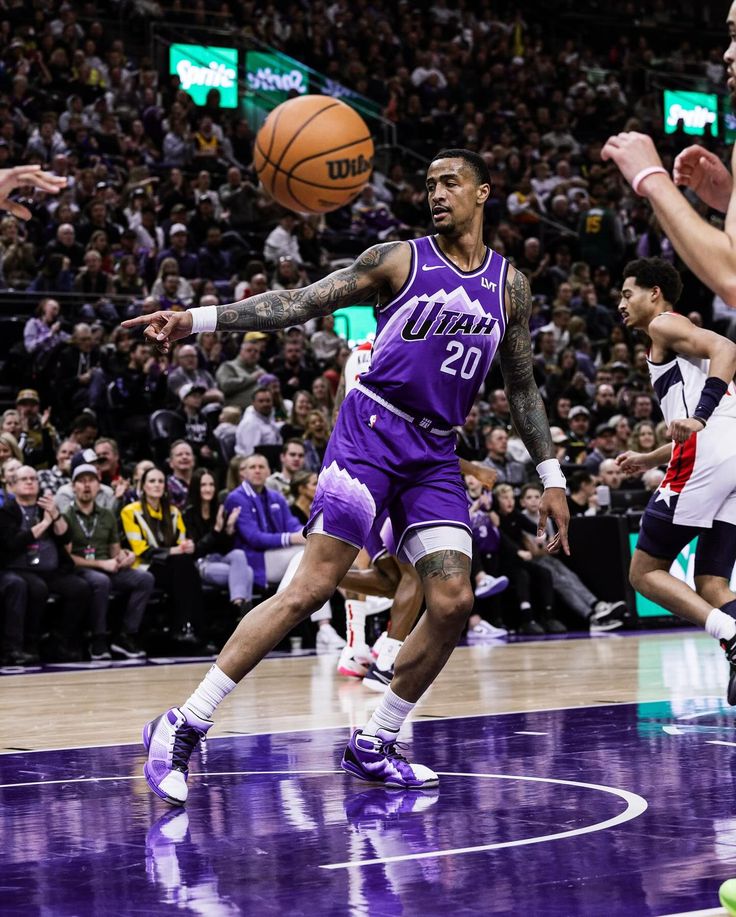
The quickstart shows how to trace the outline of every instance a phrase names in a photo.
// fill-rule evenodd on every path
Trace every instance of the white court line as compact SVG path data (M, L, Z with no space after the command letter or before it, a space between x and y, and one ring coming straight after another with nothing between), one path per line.
M429 714L422 714L421 709L417 710L413 725L423 722L438 722L448 720L488 718L526 714L532 714L574 710L596 709L602 707L637 706L641 704L651 704L671 702L673 697L642 701L616 702L604 702L582 705L570 705L555 707L501 711L495 713L436 716ZM268 730L261 732L231 733L224 735L208 737L207 743L230 738L316 732L354 728L351 723L326 726ZM13 755L112 747L121 747L141 745L140 741L132 742L100 743L92 745L84 745L18 750L0 751L0 755ZM712 699L722 700L717 696L697 696L685 698L678 698L678 701Z
M736 747L736 742L731 742L719 740L707 740L705 744L709 744L720 745L725 746Z
M548 735L548 732L526 731L517 731L512 734L520 735L541 736Z
M643 797L629 791L611 787L561 779L497 774L441 772L441 776L512 780L549 783L595 790L617 796L626 801L627 807L622 813L599 823L558 833L504 842L479 845L468 847L437 850L418 853L329 864L322 864L319 868L331 870L361 868L365 866L427 859L509 848L575 837L611 828L631 820L641 815L648 807L648 803Z

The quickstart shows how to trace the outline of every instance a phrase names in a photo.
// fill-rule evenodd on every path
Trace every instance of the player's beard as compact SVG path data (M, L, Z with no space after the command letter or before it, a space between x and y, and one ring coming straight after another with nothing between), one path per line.
M439 225L433 222L436 233L443 236L450 236L455 234L456 230L456 225L454 219L450 218L445 220Z

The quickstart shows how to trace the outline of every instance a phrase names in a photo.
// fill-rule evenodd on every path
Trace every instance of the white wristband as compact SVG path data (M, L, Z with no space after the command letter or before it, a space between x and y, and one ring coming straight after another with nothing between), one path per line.
M536 470L542 482L545 489L552 488L566 488L566 480L561 470L560 462L556 459L550 459L542 462L536 466Z
M212 332L216 330L217 326L217 316L218 318L217 306L207 306L190 309L189 312L192 317L192 333L195 334L203 332Z

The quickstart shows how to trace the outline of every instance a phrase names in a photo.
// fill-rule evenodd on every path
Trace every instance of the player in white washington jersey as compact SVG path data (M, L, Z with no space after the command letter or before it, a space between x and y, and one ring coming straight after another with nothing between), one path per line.
M736 344L711 331L697 327L685 317L672 311L683 287L677 269L659 257L634 261L626 265L619 312L626 326L644 331L651 340L648 362L652 383L664 415L672 443L644 456L626 452L617 459L625 473L637 473L669 460L665 478L652 496L643 517L638 543L631 563L630 580L636 590L676 614L702 627L721 642L731 667L728 690L728 703L736 704L736 595L728 588L736 557L736 389L732 381L736 370ZM696 592L669 573L670 566L682 548L697 536L695 575Z

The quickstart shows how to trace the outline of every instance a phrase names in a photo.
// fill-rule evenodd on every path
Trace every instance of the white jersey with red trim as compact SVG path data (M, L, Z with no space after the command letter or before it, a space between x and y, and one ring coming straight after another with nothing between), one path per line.
M344 371L345 375L345 395L354 388L360 376L369 370L371 363L373 347L371 342L365 342L352 351L346 362Z
M675 420L691 417L694 413L709 373L709 360L688 357L679 354L666 363L655 363L648 361L649 372L653 388L658 399L665 421L669 424ZM736 386L731 382L726 393L713 413L712 418L721 417L736 418Z
M684 443L674 444L671 458L664 478L647 507L647 513L677 524L710 528L715 520L736 524L736 410L736 390L731 382L726 393L710 417L704 430L689 437ZM664 363L648 362L651 380L666 423L693 416L709 373L709 361L678 355Z

